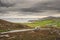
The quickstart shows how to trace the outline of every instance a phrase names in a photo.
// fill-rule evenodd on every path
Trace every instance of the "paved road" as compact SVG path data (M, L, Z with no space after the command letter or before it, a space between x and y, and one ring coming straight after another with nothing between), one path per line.
M32 31L36 29L23 29L21 30L13 30L6 32L1 32L1 34L8 33L20 32L28 31Z
M1 32L1 34L11 33L20 32L31 31L38 30L36 31L41 30L52 30L49 28L35 28L33 29L25 29L17 30L13 30L6 32ZM60 35L60 31L56 30L55 30L52 32L51 33L55 32ZM9 37L9 35L0 35L1 37L5 37L3 36L8 37Z
M35 28L33 29L25 29L17 30L13 30L6 32L1 32L1 34L9 33L20 32L29 31L40 30L51 30L48 28Z

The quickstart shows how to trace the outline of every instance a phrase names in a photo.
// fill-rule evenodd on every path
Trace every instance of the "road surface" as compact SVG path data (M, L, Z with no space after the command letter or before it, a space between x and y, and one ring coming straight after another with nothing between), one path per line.
M36 28L32 29L25 29L17 30L13 30L5 32L1 32L1 34L10 33L19 32L30 31L38 30L36 31L41 30L51 30L48 28Z

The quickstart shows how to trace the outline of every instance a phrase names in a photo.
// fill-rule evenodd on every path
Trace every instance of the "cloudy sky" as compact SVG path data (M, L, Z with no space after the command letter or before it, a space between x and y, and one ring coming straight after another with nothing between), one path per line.
M49 16L60 16L60 0L0 0L0 18L39 18L37 17L41 18Z

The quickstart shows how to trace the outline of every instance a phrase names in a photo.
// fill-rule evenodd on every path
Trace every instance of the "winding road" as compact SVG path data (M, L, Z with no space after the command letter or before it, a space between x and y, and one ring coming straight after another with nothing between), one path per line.
M20 32L31 31L38 30L36 31L41 30L50 30L50 28L35 28L33 29L25 29L17 30L13 30L5 32L1 32L1 34L10 33Z

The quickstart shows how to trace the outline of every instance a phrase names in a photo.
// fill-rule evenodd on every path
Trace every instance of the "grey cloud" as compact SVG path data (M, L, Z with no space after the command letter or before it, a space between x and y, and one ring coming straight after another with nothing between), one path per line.
M0 0L0 6L3 7L7 7L8 5L8 7L12 6L21 8L22 7L28 7L35 3L37 1L29 0Z
M21 8L23 9L19 9L23 12L43 12L45 11L40 11L34 8L35 9L31 8Z
M60 0L54 0L45 2L40 3L42 2L37 3L31 7L29 8L22 8L21 10L24 12L44 12L44 10L58 10L59 12L60 8Z
M15 5L15 2L11 0L0 0L0 7L10 7Z
M27 6L27 8L31 6L31 5L35 3L31 2L33 3L29 3L32 1L28 0L0 0L0 11L20 11L21 8L26 8ZM10 8L5 8L5 7L9 7Z
M53 14L53 13L56 14L53 12L53 13L46 13L47 11L46 10L47 10L51 12L50 10L55 10L56 11L56 13L60 11L60 0L46 0L44 1L44 0L39 1L39 0L34 0L32 1L32 0L16 0L12 2L10 1L9 3L7 2L7 3L4 2L2 1L2 3L0 2L0 5L1 7L0 7L0 14L8 14L10 10L10 12L18 12L18 13L16 13L16 15L23 14L23 15L50 15L50 14ZM10 6L7 9L6 6ZM11 13L11 16L13 13ZM11 3L13 3L11 4ZM11 5L13 5L11 6ZM16 2L15 2L16 1ZM57 11L56 10L57 10ZM9 14L10 15L10 14Z

